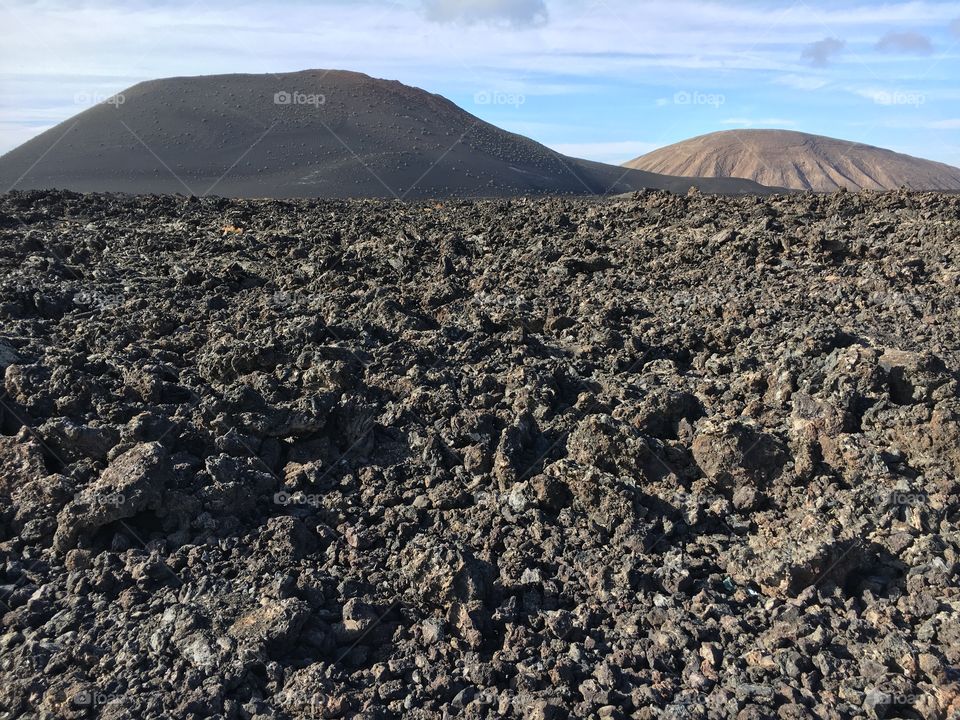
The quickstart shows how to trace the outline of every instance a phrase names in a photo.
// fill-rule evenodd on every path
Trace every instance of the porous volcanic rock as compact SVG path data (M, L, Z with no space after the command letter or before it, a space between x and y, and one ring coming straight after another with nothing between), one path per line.
M728 198L648 192L598 200L555 198L450 202L296 201L15 192L0 197L0 716L11 718L455 718L946 718L959 709L960 379L960 196L908 192Z

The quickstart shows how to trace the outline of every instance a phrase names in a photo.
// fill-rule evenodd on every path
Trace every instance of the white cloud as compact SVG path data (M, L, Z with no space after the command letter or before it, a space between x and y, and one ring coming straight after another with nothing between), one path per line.
M852 90L854 94L866 99L876 102L885 95L888 91L882 89L868 88L856 88Z
M891 88L852 88L851 90L854 94L867 99L879 106L908 106L919 107L927 104L928 100L927 94L923 91L889 87Z
M773 83L783 85L794 89L806 91L815 91L823 88L830 84L830 81L821 77L810 75L789 74L774 78Z
M845 85L875 83L864 63L848 62L823 74L804 67L797 57L803 47L831 35L847 39L852 60L892 27L942 32L960 13L960 1L891 0L885 3L833 4L819 0L788 7L774 3L721 3L714 0L673 0L669 3L606 0L586 3L575 0L396 0L278 0L270 5L247 0L129 0L0 2L0 25L6 32L0 47L0 106L15 109L17 121L44 122L69 118L74 94L84 89L110 95L144 78L235 72L278 72L314 68L344 68L398 80L452 97L472 98L477 91L495 90L534 96L566 92L585 106L602 92L619 92L649 109L659 95L668 100L679 90L725 95L730 109L740 97L773 82L800 90L843 90ZM523 121L544 121L549 104L525 103ZM896 55L871 54L868 64L885 71L903 60ZM558 139L585 140L595 136L590 130L572 132ZM599 104L593 126L614 124ZM14 140L0 127L0 151L11 148ZM29 109L63 107L61 118ZM521 32L498 32L491 24L529 28ZM762 113L776 115L793 112L770 105ZM750 114L748 105L727 113ZM613 137L629 136L630 128L612 133ZM543 24L541 8L549 11L549 22ZM625 99L615 112L632 105ZM567 111L551 109L554 118Z
M446 23L458 23L468 25L485 22L504 24L517 28L540 27L548 21L548 13L544 0L423 0L423 5L427 18L433 22Z

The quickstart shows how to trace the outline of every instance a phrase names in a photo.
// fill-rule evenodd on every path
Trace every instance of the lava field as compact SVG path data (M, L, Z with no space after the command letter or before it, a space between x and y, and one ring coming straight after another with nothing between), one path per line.
M603 199L546 198L402 203L376 200L261 200L29 191L0 195L0 718L286 719L301 718L782 718L948 718L960 715L960 196L934 193L850 193L728 197L648 191Z

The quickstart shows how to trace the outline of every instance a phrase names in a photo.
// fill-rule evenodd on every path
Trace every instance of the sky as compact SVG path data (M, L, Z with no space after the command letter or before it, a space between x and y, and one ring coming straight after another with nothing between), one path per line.
M410 84L442 95L485 120L574 156L615 163L693 136L724 129L778 127L858 141L960 166L960 1L866 2L831 0L709 2L697 0L281 0L250 2L243 0L120 0L116 1L0 0L0 154L139 81L161 77L239 72L280 72L316 68L353 70Z

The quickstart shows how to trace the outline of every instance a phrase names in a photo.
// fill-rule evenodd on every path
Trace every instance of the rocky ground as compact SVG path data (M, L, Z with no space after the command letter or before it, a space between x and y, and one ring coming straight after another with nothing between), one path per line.
M960 196L908 193L738 198L648 193L595 201L558 199L405 204L373 201L258 201L31 192L0 195L0 613L0 716L7 718L807 718L945 718L960 711L960 382Z

